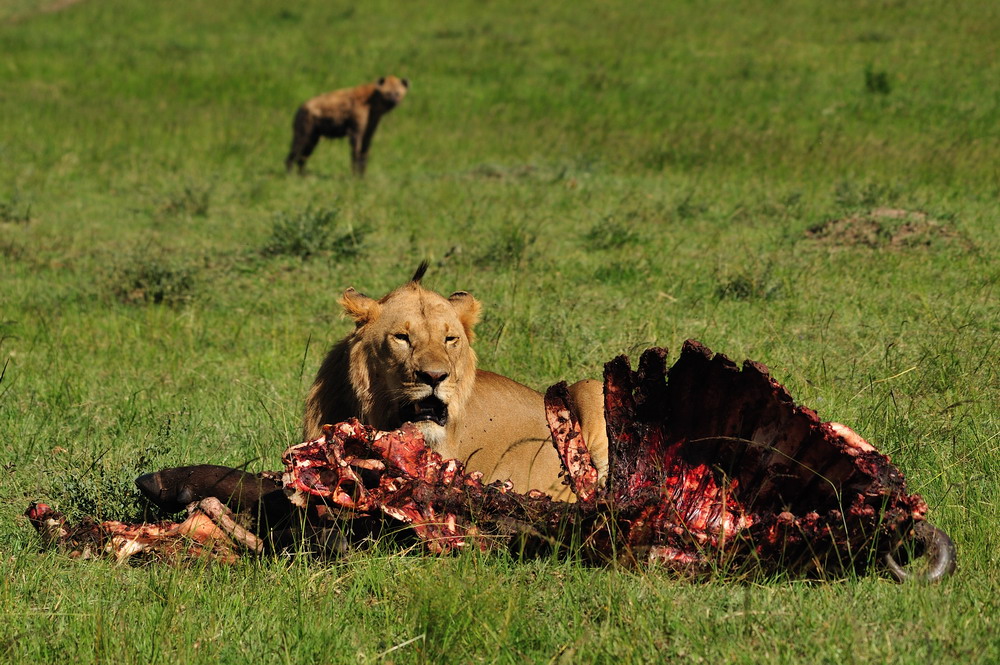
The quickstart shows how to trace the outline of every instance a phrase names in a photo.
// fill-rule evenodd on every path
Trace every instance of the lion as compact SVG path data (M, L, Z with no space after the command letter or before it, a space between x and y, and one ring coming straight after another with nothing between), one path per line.
M300 106L294 118L291 149L285 163L287 171L291 171L293 165L297 165L299 174L304 174L306 160L310 157L321 137L336 138L347 136L350 143L353 173L358 176L363 176L367 165L368 153L374 134L382 117L398 105L407 94L409 87L409 79L386 75L376 82L333 91L310 99Z
M331 348L322 363L306 400L303 434L306 441L322 436L322 424L339 422L355 417L365 424L381 430L392 430L409 421L419 428L429 446L444 457L457 459L465 464L467 471L481 471L486 482L510 480L516 491L540 490L560 500L574 500L571 490L560 479L561 465L547 425L542 394L509 378L477 368L477 357L471 346L481 305L470 293L460 290L446 297L422 287L420 282L428 266L422 262L410 281L377 300L348 287L339 301L347 315L355 321L355 329ZM582 432L602 480L607 473L607 444L602 383L586 379L570 386L570 392L579 408Z

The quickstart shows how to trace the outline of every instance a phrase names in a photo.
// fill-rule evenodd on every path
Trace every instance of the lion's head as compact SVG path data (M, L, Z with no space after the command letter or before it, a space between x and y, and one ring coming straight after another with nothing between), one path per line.
M348 338L348 375L363 421L383 430L398 428L404 421L416 423L431 446L443 441L448 420L459 417L472 392L476 374L476 356L471 347L473 328L478 319L481 304L468 293L459 290L447 298L421 287L420 282L428 265L423 262L410 281L377 301L352 289L345 291L340 302L346 312L355 322L356 328Z
M339 302L356 324L354 330L331 347L320 367L305 403L303 435L306 441L322 435L324 425L355 418L380 430L393 430L408 421L417 424L429 446L448 459L458 459L469 469L484 474L485 481L510 480L518 492L536 489L568 501L573 496L561 479L562 464L552 444L542 394L512 379L476 368L476 357L470 345L481 305L467 292L457 292L446 298L422 287L420 283L428 265L422 263L411 280L377 301L349 288ZM607 466L607 437L602 382L581 381L567 387L579 411L581 431L602 478Z

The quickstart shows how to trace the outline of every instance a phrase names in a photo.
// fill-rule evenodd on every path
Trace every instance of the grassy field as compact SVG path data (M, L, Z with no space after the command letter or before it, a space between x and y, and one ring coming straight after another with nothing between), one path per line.
M1000 3L980 1L552 2L169 2L1 0L0 5L0 509L0 662L231 663L451 662L1000 663L1000 238ZM895 585L882 575L820 583L677 580L661 571L596 570L569 563L471 555L441 559L379 548L324 565L299 556L220 566L120 566L45 553L21 513L30 499L45 499L74 514L133 519L142 512L130 482L140 471L199 462L277 469L283 449L297 442L303 397L325 349L349 329L335 301L348 285L378 296L406 279L425 257L433 263L425 284L440 291L471 290L486 306L477 346L482 366L541 389L558 380L596 376L613 356L697 338L721 353L764 362L799 402L858 430L896 462L958 545L960 570L940 586ZM352 179L345 142L320 144L304 179L283 172L294 110L306 97L391 73L411 78L410 96L381 124L364 182ZM879 207L908 211L901 217L872 215Z

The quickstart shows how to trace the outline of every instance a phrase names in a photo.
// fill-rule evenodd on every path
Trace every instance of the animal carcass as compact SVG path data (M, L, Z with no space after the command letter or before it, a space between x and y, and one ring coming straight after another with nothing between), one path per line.
M517 493L509 483L482 484L479 473L466 473L460 461L444 459L425 445L419 431L410 424L392 432L377 431L353 420L324 427L324 435L286 450L280 491L272 473L266 482L241 471L205 465L149 473L137 481L143 492L156 504L177 509L179 499L190 499L195 515L206 501L218 499L237 511L250 512L251 542L215 517L214 521L244 552L277 549L294 540L320 542L326 552L367 533L396 533L419 540L431 552L442 553L469 547L576 555L593 562L652 563L692 574L785 574L795 576L828 577L886 568L901 581L911 575L902 567L911 557L927 555L920 576L934 581L955 571L955 550L949 537L926 521L927 505L918 495L907 493L903 476L890 460L846 425L821 421L813 410L797 405L761 364L748 361L741 367L692 340L686 343L677 362L667 371L665 349L653 348L643 353L635 371L623 355L605 366L605 407L609 440L608 481L600 484L565 383L550 387L545 396L547 418L575 503L555 501L540 492Z

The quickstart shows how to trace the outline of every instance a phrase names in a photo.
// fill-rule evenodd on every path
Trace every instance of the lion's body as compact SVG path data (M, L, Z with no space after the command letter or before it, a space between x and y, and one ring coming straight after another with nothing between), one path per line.
M321 138L334 138L349 137L353 169L356 175L363 175L366 167L368 152L376 129L382 116L392 110L407 95L409 80L387 75L376 82L330 92L314 97L300 106L293 121L293 140L285 166L290 171L294 164L302 174L306 162Z
M469 471L483 472L486 481L511 480L518 491L537 489L564 500L573 496L560 479L561 464L551 442L541 394L513 380L475 367L475 355L471 348L472 328L478 317L479 303L467 293L459 292L447 298L419 286L420 269L413 280L377 301L349 289L341 302L358 324L354 332L331 348L316 377L306 403L304 435L308 440L319 436L325 423L339 422L354 417L378 429L393 429L409 419L420 427L429 445L446 458L460 459ZM584 437L603 478L607 465L607 438L604 426L602 385L596 381L580 381L569 388L580 410Z

